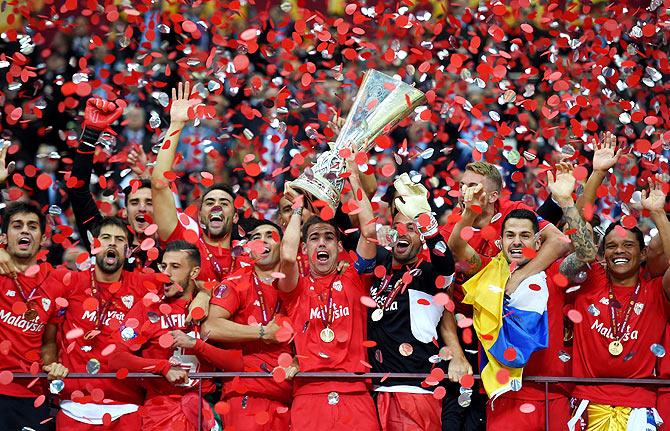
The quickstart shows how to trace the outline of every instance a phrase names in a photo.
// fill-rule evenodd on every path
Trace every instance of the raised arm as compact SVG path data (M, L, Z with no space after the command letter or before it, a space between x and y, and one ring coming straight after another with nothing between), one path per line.
M560 270L569 280L574 281L577 275L586 268L587 264L595 260L597 251L592 238L592 234L576 206L572 195L575 185L575 179L573 175L573 167L568 163L563 162L558 164L556 170L556 179L551 171L547 172L548 180L548 186L552 193L556 201L563 210L565 222L570 232L570 238L574 247L574 252L567 256L560 266Z
M191 92L190 81L184 84L179 82L177 90L172 89L172 103L170 111L171 120L162 145L158 153L151 177L154 219L158 227L159 239L166 241L177 226L178 220L177 210L171 187L171 182L166 176L172 169L180 136L185 124L190 120L189 113L199 101L194 99L189 99Z
M71 181L67 182L68 195L70 199L82 245L90 252L90 245L87 232L100 221L102 217L90 191L90 179L93 168L93 160L97 141L102 132L121 116L123 110L122 106L97 98L87 99L84 115L83 132L77 150L74 155L71 177L76 178L76 182Z
M448 240L448 247L457 263L460 271L467 279L477 273L482 268L482 261L480 255L468 243L462 236L463 229L467 227L472 227L477 215L477 208L481 208L486 198L486 194L481 183L476 186L468 187L464 190L463 195L464 210L461 217L455 225Z
M372 207L368 196L364 190L360 178L360 172L357 166L354 162L348 161L350 175L349 180L352 187L352 192L355 201L359 209L358 216L359 225L361 234L359 238L356 250L357 254L364 259L374 259L376 256L376 243L369 240L376 240L376 227Z
M301 237L301 228L302 208L303 197L300 195L294 199L293 212L285 230L281 244L280 255L280 267L279 272L283 273L284 277L277 280L277 286L279 290L287 293L293 291L297 286L299 275L299 267L297 259Z
M582 194L578 199L576 205L577 209L582 213L584 207L588 205L594 205L597 197L597 191L611 168L615 166L623 152L623 149L616 150L616 138L611 132L607 132L602 142L598 143L595 139L591 140L594 147L594 153L592 162L593 170L586 183Z
M655 224L658 230L658 235L662 243L662 247L665 255L670 257L670 222L664 209L668 186L658 174L655 181L650 182L649 193L643 190L641 203L643 208L650 212L650 217ZM665 272L663 278L663 287L667 298L670 300L670 267Z

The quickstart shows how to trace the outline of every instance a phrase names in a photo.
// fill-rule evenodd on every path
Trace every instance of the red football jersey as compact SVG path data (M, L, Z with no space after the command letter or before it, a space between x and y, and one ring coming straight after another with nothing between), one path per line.
M36 363L40 365L37 371L41 372L41 356L42 338L46 323L55 317L57 309L56 298L65 296L64 292L56 285L45 283L45 279L53 272L62 274L66 271L55 270L47 263L41 263L39 267L39 272L33 276L29 277L21 273L17 275L18 284L11 278L7 276L0 276L0 352L2 356L0 363L0 371L23 372L30 372L32 364ZM6 385L0 385L0 394L15 397L36 397L44 393L44 385L38 384L27 387L33 379L16 379ZM28 320L23 310L16 309L26 302L19 291L21 287L25 297L29 300L30 308L37 313L36 318ZM27 317L31 317L29 312Z
M646 280L640 280L641 285L639 295L634 304L622 338L623 352L616 357L609 353L608 347L614 339L609 308L608 288L609 280L604 268L594 263L588 273L588 277L576 294L575 301L575 309L581 313L583 321L575 325L573 366L573 376L579 377L638 378L653 378L657 359L650 349L652 344L661 343L667 320L664 311L664 306L667 301L662 288L662 277ZM637 408L654 407L656 402L655 387L615 385L576 385L573 395L577 397L599 403ZM614 296L621 305L617 312L617 324L622 326L625 311L636 286L628 287L613 285Z
M367 349L363 345L363 341L367 339L367 311L361 302L361 297L369 295L369 278L365 282L351 265L342 275L336 274L324 277L300 276L296 288L288 294L280 292L280 297L284 300L295 334L294 341L301 372L367 372ZM359 381L316 380L296 378L294 384L294 395L335 391L342 392L358 392L367 390L367 382ZM324 328L324 321L328 313L324 313L328 305L329 291L332 285L332 323L329 327L334 331L335 339L329 343L322 341L319 334Z
M110 372L105 356L112 352L104 350L110 346L121 342L119 328L133 305L142 300L147 291L160 291L162 287L155 274L147 274L123 271L120 282L112 283L103 283L96 281L99 298L97 302L93 300L91 271L67 271L63 274L49 277L46 283L55 285L57 289L69 292L67 299L69 304L62 320L58 338L60 362L72 372L91 372L91 368L99 369L101 373ZM123 403L142 404L144 398L141 386L135 379L129 379L122 382L115 379L71 379L66 381L61 397L67 400L75 390L83 392L84 396L91 396L88 402L102 402L103 398ZM85 335L96 328L101 332L93 338L87 340ZM86 402L87 398L73 401Z
M256 277L252 271L248 271L238 278L232 278L226 281L216 289L209 303L227 309L231 314L230 320L243 325L258 324L265 324L272 319L275 313L287 315L278 297L278 292L274 286L263 283ZM279 355L283 353L292 353L289 345L285 343L269 344L259 340L236 344L226 343L226 346L242 349L245 371L256 372L271 372L278 364ZM293 383L289 381L278 383L273 379L262 378L258 379L245 378L235 382L226 382L224 386L225 395L233 396L237 393L254 394L279 401L286 404L290 402ZM261 307L261 299L257 292L257 288L261 290L263 307L265 311L265 320Z

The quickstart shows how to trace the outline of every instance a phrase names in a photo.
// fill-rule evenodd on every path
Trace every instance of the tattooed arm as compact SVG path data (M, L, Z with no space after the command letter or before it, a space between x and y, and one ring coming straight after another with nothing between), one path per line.
M593 242L592 234L576 206L572 195L575 185L575 179L573 175L573 167L568 163L562 162L557 165L556 172L556 179L551 171L547 172L548 178L548 185L556 201L563 210L563 217L569 230L572 243L574 247L574 252L567 257L560 266L560 271L573 282L578 274L585 269L586 265L595 260L596 254L596 248Z

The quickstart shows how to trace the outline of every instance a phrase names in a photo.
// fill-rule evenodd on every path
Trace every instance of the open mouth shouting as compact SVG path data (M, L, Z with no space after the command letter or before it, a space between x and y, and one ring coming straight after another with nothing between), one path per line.
M508 254L510 259L520 259L524 257L522 248L517 248L513 247L508 249Z
M396 243L395 248L396 253L402 254L408 251L410 247L411 243L405 238L404 237L400 237Z
M105 251L104 256L104 260L105 264L110 265L115 265L119 258L118 252L115 249L109 248Z
M17 242L17 246L19 250L21 250L25 251L29 250L32 244L32 239L28 236L20 236Z
M330 257L328 252L324 250L321 250L316 252L316 261L319 263L327 263Z
M216 206L211 209L209 216L209 220L208 218L210 228L215 229L219 229L223 227L224 216L223 215L223 208L220 206Z
M149 225L144 213L140 213L135 216L135 218L136 226L138 230L142 230L146 229Z

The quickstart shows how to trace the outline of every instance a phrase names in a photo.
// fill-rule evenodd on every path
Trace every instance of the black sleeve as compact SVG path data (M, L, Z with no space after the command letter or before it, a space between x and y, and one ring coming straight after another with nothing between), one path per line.
M455 271L455 263L451 252L440 234L437 234L425 240L430 252L431 263L435 275L452 276Z
M73 165L71 176L77 178L77 184L73 186L67 186L68 193L75 218L78 231L81 239L81 243L89 252L91 248L87 233L97 223L102 219L102 217L90 191L90 179L93 168L93 159L95 151L95 144L101 132L89 129L85 129L83 135L73 159Z
M537 215L541 217L548 222L556 226L561 220L563 216L563 212L560 206L552 199L551 194L537 210Z
M343 212L340 205L337 209L334 217L337 225L342 233L342 243L344 250L349 251L356 250L358 243L360 235L360 230L346 234L344 232L353 227L352 223L348 215Z

